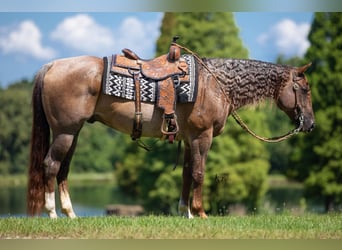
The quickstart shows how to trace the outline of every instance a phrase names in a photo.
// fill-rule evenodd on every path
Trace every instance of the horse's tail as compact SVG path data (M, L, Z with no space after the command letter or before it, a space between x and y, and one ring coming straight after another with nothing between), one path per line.
M33 116L31 138L30 159L30 164L28 172L27 208L27 214L30 216L39 215L44 205L45 200L44 183L44 169L43 162L49 148L50 140L50 128L45 115L42 100L42 92L45 74L51 66L51 64L47 64L40 69L40 70L36 75L34 81L34 86L32 98Z

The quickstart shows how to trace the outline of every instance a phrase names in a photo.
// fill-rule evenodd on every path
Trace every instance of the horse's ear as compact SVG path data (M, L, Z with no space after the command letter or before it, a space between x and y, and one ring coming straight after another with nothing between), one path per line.
M311 62L303 66L297 68L297 72L302 74L313 64Z

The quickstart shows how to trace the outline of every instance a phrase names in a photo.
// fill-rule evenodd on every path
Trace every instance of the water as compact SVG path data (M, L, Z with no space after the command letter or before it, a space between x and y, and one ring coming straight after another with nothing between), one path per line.
M105 207L109 204L134 204L134 200L130 199L122 194L117 188L107 183L103 183L99 184L95 184L80 186L70 186L70 193L75 213L79 216L105 216ZM19 187L2 187L0 190L0 217L4 217L13 216L17 217L26 216L26 187ZM65 216L59 213L60 204L58 196L56 196L57 215Z
M284 187L278 187L269 189L266 195L266 200L271 203L275 212L291 211L295 213L299 213L302 209L308 212L317 213L324 213L323 200L319 199L315 200L304 200L304 193L302 187Z
M129 198L120 192L117 187L107 183L101 183L97 184L91 184L80 186L70 186L70 193L75 213L79 216L104 216L106 206L110 204L139 204L139 202ZM26 216L26 187L16 186L14 187L2 187L0 190L0 217L4 217L13 216L17 217ZM294 207L299 208L302 201L303 201L302 196L303 194L302 189L286 187L284 188L274 188L269 190L266 196L270 208L276 211L290 210ZM321 204L314 204L310 201L306 201L307 211L314 212L322 212L323 208ZM60 206L58 197L56 197L57 207L57 212L59 216L65 216L59 213Z

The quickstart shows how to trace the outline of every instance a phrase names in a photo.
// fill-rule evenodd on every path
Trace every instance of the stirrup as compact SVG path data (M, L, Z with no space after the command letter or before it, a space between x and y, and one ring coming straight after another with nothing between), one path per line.
M176 134L178 133L179 129L179 128L177 120L177 116L174 114L164 114L163 116L163 120L161 128L161 132L164 133L162 134L168 138L170 143L173 143Z

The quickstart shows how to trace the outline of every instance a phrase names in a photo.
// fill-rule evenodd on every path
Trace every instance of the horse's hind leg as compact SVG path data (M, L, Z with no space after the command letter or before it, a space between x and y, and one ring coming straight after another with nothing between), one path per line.
M55 180L60 170L61 166L63 162L66 158L69 152L73 145L75 136L71 134L60 134L55 136L51 145L47 155L44 161L45 171L45 208L48 213L50 218L57 218L56 208L55 201Z
M57 178L58 189L60 198L61 205L61 209L62 213L63 213L70 218L75 218L76 216L72 207L71 199L70 198L67 180L67 175L68 177L70 163L76 146L78 135L75 135L73 141L73 142L65 158L62 163L61 167L58 173Z

